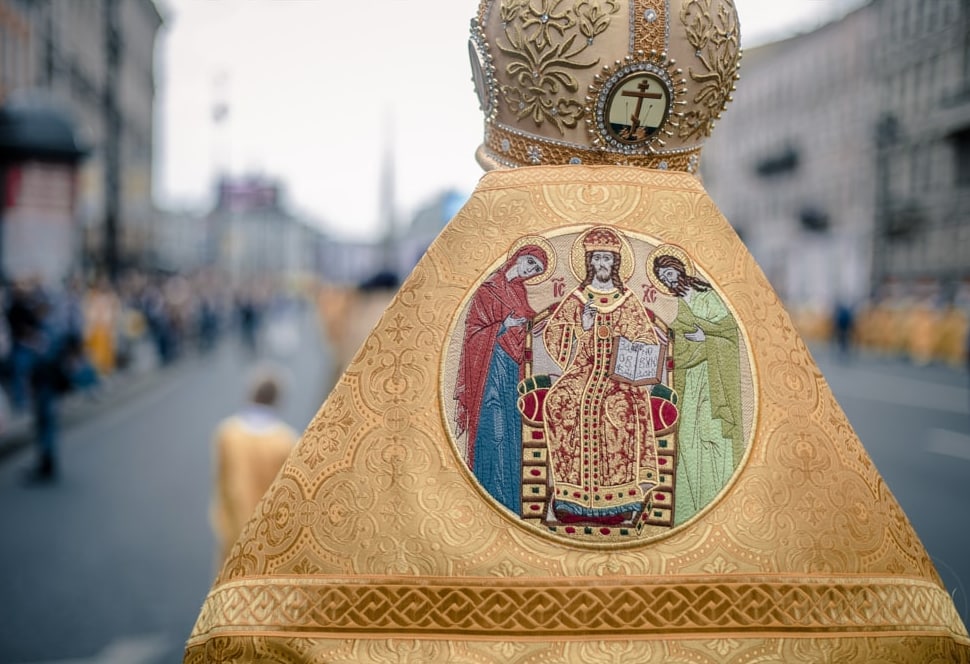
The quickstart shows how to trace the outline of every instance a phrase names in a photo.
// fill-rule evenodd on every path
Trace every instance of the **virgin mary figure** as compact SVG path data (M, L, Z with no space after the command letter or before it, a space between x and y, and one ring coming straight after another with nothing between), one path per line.
M488 276L474 294L468 308L455 393L457 435L467 433L466 462L481 484L492 496L513 512L519 513L521 502L521 416L516 405L518 382L522 379L527 337L535 313L528 300L525 286L542 279L549 273L551 248L545 240L533 237L534 241L513 249L504 264Z

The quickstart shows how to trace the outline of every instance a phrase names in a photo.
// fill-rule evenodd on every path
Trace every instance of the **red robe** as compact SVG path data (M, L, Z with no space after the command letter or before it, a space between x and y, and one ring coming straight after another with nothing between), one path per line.
M618 523L640 509L647 498L641 485L657 485L658 468L648 389L617 381L609 375L616 336L622 336L632 341L656 343L657 339L648 313L629 291L604 293L576 290L562 301L547 325L544 334L545 346L565 372L548 393L543 407L557 512L561 508L574 512L577 519L605 523ZM582 329L582 312L587 299L598 309L591 330Z
M475 441L483 392L494 347L498 343L507 354L520 365L520 379L522 364L524 360L527 325L510 327L499 337L499 333L506 318L510 315L532 319L536 313L529 304L523 278L517 277L508 282L506 272L513 266L520 255L530 253L524 250L519 252L500 269L490 275L475 293L469 305L455 393L457 404L456 422L458 435L468 431L467 452L467 462L470 468L474 468ZM538 256L545 262L545 255Z

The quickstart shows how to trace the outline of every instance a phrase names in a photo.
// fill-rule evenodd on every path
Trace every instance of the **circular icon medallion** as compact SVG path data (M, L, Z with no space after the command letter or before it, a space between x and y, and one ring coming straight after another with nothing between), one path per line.
M744 334L725 295L683 248L602 224L521 237L511 243L468 293L451 330L440 383L446 426L464 470L490 502L509 518L544 535L594 545L638 544L665 534L700 517L729 486L744 461L756 409L753 371Z

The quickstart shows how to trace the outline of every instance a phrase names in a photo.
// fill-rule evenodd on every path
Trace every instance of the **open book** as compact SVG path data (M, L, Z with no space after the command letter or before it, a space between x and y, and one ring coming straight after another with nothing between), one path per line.
M611 370L611 377L618 381L640 386L655 384L661 381L664 366L666 351L666 344L656 343L635 342L619 335L614 341L613 358L613 364Z

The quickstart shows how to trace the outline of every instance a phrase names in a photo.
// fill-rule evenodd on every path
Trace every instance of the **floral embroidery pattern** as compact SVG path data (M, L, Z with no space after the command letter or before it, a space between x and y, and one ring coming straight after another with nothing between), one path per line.
M553 124L563 135L566 128L574 128L583 116L584 106L575 96L580 86L571 71L590 68L599 63L598 59L586 62L579 58L609 26L612 15L619 11L619 4L614 0L581 0L566 7L566 0L505 0L500 9L505 40L498 40L497 47L512 59L504 71L511 81L499 87L504 99L518 120L529 116L539 126L546 122Z
M682 6L681 15L690 45L694 48L697 59L703 67L702 71L695 70L693 66L688 69L692 80L700 85L694 96L692 110L686 112L679 130L679 137L685 139L697 136L705 137L711 134L714 123L729 101L736 75L740 53L738 21L732 7L726 0L690 0Z

